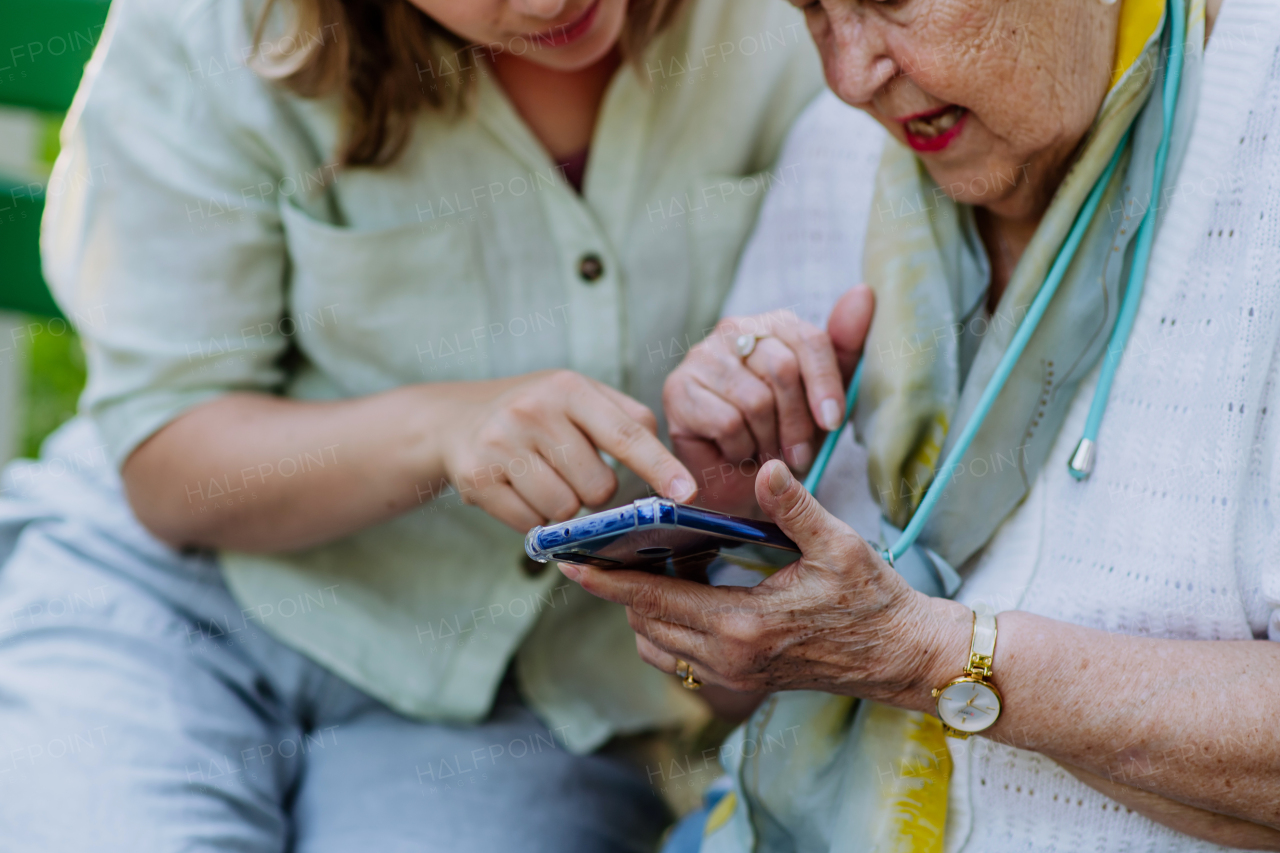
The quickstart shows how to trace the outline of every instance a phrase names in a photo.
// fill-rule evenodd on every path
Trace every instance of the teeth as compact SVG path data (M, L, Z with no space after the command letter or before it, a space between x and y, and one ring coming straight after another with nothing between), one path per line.
M945 132L954 126L964 114L964 108L956 106L948 109L944 112L930 119L914 119L906 123L907 130L913 135L924 138L933 138Z
M921 120L914 119L907 122L906 127L909 133L915 136L929 138L931 138L937 134L933 129L931 124Z
M954 126L960 118L960 111L957 109L951 109L944 113L934 120L934 125L937 130L944 131Z

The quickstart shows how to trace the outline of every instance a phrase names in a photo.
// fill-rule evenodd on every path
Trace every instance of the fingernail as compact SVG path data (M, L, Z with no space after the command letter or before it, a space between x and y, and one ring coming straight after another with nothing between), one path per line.
M775 496L779 496L783 494L791 484L793 479L786 465L784 464L777 464L773 468L769 475L767 484L770 492Z
M805 470L809 467L813 460L813 452L808 443L802 443L792 448L793 467L799 470Z
M671 481L668 492L671 498L681 502L685 501L692 497L695 492L695 485L691 480L682 476Z
M828 432L833 431L839 428L842 420L842 412L840 404L835 398L829 398L822 401L820 408L824 427Z
M580 579L581 573L580 568L574 565L565 563L559 563L558 566L560 570L563 574L576 582Z

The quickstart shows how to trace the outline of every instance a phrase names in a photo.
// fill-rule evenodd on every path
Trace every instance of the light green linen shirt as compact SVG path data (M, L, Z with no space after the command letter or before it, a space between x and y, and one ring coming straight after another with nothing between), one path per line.
M455 85L462 73L475 80L473 108L456 121L423 114L406 154L388 169L337 166L338 101L296 99L245 68L252 10L244 0L118 0L66 126L44 229L44 263L59 300L71 317L102 317L82 324L90 377L82 402L119 464L145 438L190 407L237 389L271 391L302 399L343 399L417 382L476 380L568 367L623 390L657 410L665 374L714 323L765 188L796 171L774 161L791 121L822 85L819 65L798 13L780 0L698 0L640 61L619 73L606 93L581 197L570 188L481 63L421 69L423 85ZM685 722L700 711L674 680L640 663L622 609L591 599L552 569L534 577L525 566L521 536L459 499L445 483L421 483L419 510L331 544L283 556L222 553L225 578L245 610L228 616L227 630L254 622L404 714L431 720L472 721L483 718L513 655L526 699L574 750L589 750L612 734ZM267 478L305 477L321 465L341 464L343 447L299 447L294 455L186 486L191 512L216 512L224 502L248 502ZM635 480L624 478L619 500L637 496Z

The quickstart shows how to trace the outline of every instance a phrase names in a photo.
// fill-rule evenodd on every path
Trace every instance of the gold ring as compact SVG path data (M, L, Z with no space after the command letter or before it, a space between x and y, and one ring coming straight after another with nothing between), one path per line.
M675 674L682 679L682 686L687 689L696 691L700 689L704 684L693 675L691 664L681 659L677 659Z
M744 362L753 352L759 340L768 335L750 334L741 334L735 339L734 348L736 353Z

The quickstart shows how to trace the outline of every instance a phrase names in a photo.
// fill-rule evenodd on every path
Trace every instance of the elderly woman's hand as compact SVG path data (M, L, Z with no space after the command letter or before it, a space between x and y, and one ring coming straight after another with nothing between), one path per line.
M929 689L965 655L972 619L970 611L954 602L930 598L913 590L857 533L825 511L779 460L764 465L755 484L759 505L802 549L803 557L753 588L715 587L644 573L564 565L561 571L597 596L625 605L642 659L664 672L675 673L678 658L691 663L697 679L741 691L808 689L859 696L906 707L927 709Z
M1112 634L1017 611L1000 613L997 668L1004 707L998 723L983 736L1047 755L1094 788L1159 823L1213 843L1248 849L1280 850L1280 815L1275 806L1279 763L1267 723L1280 687L1276 643L1162 640ZM676 675L677 659L690 663L695 679L741 692L809 689L859 697L930 714L936 709L930 691L955 677L968 657L974 616L966 606L916 592L856 533L824 510L778 460L763 466L755 485L760 507L802 548L803 557L753 588L713 587L657 575L562 564L561 570L591 594L625 605L641 657L659 670ZM1183 699L1186 682L1211 685L1220 699L1208 715ZM1226 760L1227 744L1240 744Z
M663 402L675 453L696 476L704 505L746 516L756 511L753 484L761 463L781 458L798 472L810 466L822 432L838 428L845 408L845 392L870 322L874 301L870 288L860 284L847 292L835 305L825 331L799 319L794 312L785 309L755 316L724 319L708 337L693 348L664 384ZM738 348L739 339L753 342L745 359Z

